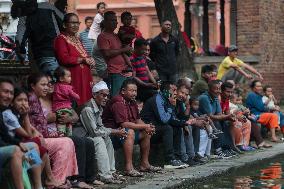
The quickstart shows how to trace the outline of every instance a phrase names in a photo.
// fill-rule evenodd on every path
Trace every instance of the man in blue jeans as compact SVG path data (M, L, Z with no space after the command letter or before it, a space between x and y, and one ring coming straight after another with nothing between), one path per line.
M217 129L222 130L223 130L220 124L220 121L234 120L234 115L230 114L226 115L222 113L220 102L218 98L218 97L221 93L221 87L219 81L215 80L213 80L208 83L208 88L209 88L208 92L206 92L199 96L199 111L202 115L205 114L210 117ZM232 153L230 151L228 152L221 148L226 143L224 135L219 135L219 138L214 140L213 143L215 148L215 152L218 157L221 158L228 158L232 157ZM211 148L211 144L205 131L203 132L200 131L200 141L198 153L199 156L204 157L204 155L210 155L210 150L207 148Z
M193 125L188 125L183 128L181 132L181 137L180 146L178 146L177 152L180 157L181 160L191 166L198 164L198 162L194 160L195 156L195 150L194 145L192 128L200 128L204 127L206 123L204 121L200 120L196 120L191 124ZM191 88L191 83L187 80L189 79L185 78L179 80L177 86L177 102L176 104L177 118L183 120L190 120L188 119L194 120L194 118L190 118L190 114L189 95Z
M169 82L163 82L160 92L146 101L141 112L141 117L145 123L151 123L155 126L156 130L156 134L151 138L154 139L150 142L160 141L162 140L164 150L165 162L164 168L169 169L173 169L184 168L188 166L188 164L181 161L178 152L179 154L180 149L182 128L188 125L192 125L196 124L196 119L181 119L177 118L175 109L177 97L177 87L173 83Z

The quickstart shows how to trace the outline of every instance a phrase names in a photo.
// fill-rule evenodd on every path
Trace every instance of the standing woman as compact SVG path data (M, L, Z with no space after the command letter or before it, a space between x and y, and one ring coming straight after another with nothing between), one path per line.
M56 37L54 44L55 53L60 65L67 67L71 73L72 81L71 85L73 86L76 93L79 94L80 98L77 102L78 106L82 105L92 97L90 84L92 81L92 77L90 67L94 67L95 63L93 58L89 57L81 42L77 36L77 32L79 31L79 26L80 24L78 16L74 13L69 13L64 16L63 23L63 31L60 35Z

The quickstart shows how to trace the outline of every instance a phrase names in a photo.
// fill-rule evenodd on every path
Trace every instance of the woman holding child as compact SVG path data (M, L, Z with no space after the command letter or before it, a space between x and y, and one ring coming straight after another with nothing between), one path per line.
M276 135L275 132L276 129L279 128L278 118L277 114L273 113L270 113L268 109L265 105L262 100L263 95L263 89L261 81L256 80L251 83L251 90L252 90L248 95L246 100L246 104L249 109L250 109L251 113L255 115L257 119L257 122L265 126L270 130L271 134L271 141L274 142L278 142L279 140Z
M74 144L71 139L66 137L60 138L54 138L58 136L56 131L56 127L48 125L48 121L44 114L44 111L41 104L40 99L41 98L46 96L48 92L48 78L43 74L34 74L28 77L28 86L29 90L28 99L30 108L29 117L32 126L36 128L41 134L44 137L46 145L51 161L52 172L55 178L56 179L61 182L65 182L67 177L79 174L77 164Z
M60 153L56 153L64 157L58 157L60 165L53 166L54 169L53 172L57 170L59 175L64 169L72 168L72 165L68 165L70 160L76 165L76 172L65 176L73 176L70 179L72 183L72 186L79 188L93 188L85 182L94 182L94 170L92 165L94 164L94 146L91 140L89 140L86 138L81 138L73 136L69 136L71 138L63 137L58 132L56 123L67 124L74 123L78 121L78 116L75 111L71 109L73 115L66 114L56 118L56 113L52 111L52 100L53 86L51 82L51 78L41 74L37 74L29 77L31 78L35 77L38 79L29 79L29 85L32 89L32 93L35 95L29 100L32 102L34 109L36 109L38 113L32 117L33 122L46 133L47 133L49 137L58 137L51 139L57 147L53 147L56 151L51 148L52 152L57 152L57 148L66 148L65 144L61 143L58 140L71 141L73 150L71 155L70 152ZM56 144L56 139L58 142Z

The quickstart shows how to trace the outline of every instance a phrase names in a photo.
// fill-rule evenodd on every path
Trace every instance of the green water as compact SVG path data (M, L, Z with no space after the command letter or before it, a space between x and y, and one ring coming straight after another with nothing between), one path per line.
M283 175L284 167L284 154L275 158L258 162L239 168L230 170L224 174L220 175L213 176L204 181L204 179L194 182L189 182L185 183L178 188L187 189L191 188L198 189L204 189L208 188L209 189L213 188L220 189L258 189L262 188L267 189L279 189L284 188L284 173Z

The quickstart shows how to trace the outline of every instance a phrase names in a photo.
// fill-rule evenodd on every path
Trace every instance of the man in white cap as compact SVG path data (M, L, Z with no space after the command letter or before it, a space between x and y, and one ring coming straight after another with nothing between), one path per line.
M110 140L110 135L115 135L119 137L126 137L126 133L124 129L120 128L116 129L112 129L104 127L101 117L103 110L102 106L105 106L108 99L109 93L109 89L104 81L101 81L93 86L92 90L93 98L88 101L81 112L80 117L82 123L87 133L87 136L93 140L95 147L95 157L97 161L99 180L105 183L118 184L122 183L122 179L121 179L114 173L116 172L115 165L114 151L111 139Z

